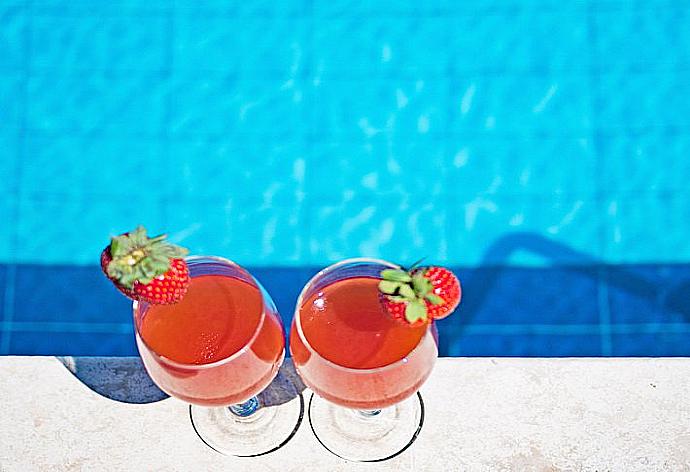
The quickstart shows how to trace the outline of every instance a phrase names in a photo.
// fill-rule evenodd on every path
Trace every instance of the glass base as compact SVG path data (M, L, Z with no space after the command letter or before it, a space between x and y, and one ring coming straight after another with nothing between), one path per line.
M378 462L390 459L402 453L417 439L424 422L424 406L421 394L417 394L395 405L379 410L357 410L340 407L312 394L309 404L309 421L313 432L318 440L328 451L341 458L352 461L365 462Z
M195 431L202 441L211 448L222 454L241 457L252 457L267 454L284 446L294 435L300 426L304 413L304 399L300 393L296 398L279 406L265 407L259 407L256 398L251 399L243 404L229 407L205 407L190 405L190 418Z

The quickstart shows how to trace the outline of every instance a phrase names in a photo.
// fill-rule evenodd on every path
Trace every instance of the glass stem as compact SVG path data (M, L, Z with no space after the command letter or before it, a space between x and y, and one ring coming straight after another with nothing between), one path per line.
M230 412L237 416L242 418L250 416L256 412L259 409L260 405L257 397L255 396L243 403L229 406L228 408Z
M381 413L381 409L376 409L372 410L358 410L359 414L364 417L367 418L375 417Z

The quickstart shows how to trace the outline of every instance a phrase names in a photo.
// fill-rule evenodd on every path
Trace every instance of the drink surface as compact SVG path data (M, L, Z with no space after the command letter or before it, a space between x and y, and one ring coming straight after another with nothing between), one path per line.
M238 351L250 341L261 319L262 309L262 298L259 289L248 283L232 277L212 275L203 275L192 279L188 292L180 302L172 305L153 305L148 308L141 323L140 332L143 339L154 352L173 361L186 364L207 364L226 358Z
M344 367L360 369L368 369L382 367L399 361L411 352L419 343L426 331L426 326L411 327L394 319L388 314L380 301L378 286L379 280L371 277L357 277L339 281L325 287L304 301L300 309L300 321L305 338L315 351L328 360Z
M187 294L179 303L172 305L140 305L135 311L135 321L138 327L137 342L142 359L149 374L159 387L167 393L189 403L205 406L222 406L244 402L267 387L275 376L283 360L285 343L281 321L270 300L265 300L258 286L228 275L193 275ZM214 264L192 266L194 270L213 270Z
M353 277L336 281L307 296L298 310L299 321L308 347L297 331L297 321L293 320L291 331L290 346L295 365L304 382L321 397L344 407L363 409L376 409L390 406L414 394L430 374L438 353L434 325L412 327L392 318L379 299L378 279L371 277Z

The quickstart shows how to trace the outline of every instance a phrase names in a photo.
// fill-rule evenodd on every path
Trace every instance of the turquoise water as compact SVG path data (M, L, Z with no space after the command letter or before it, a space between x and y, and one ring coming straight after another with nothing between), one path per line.
M142 223L201 254L219 254L272 274L280 267L302 273L346 257L364 255L408 263L419 258L476 272L496 267L543 271L585 267L590 272L584 319L572 320L577 300L562 309L544 302L540 308L557 311L554 317L535 312L529 301L507 303L506 292L488 292L483 300L504 300L474 329L471 323L449 329L448 354L462 354L463 336L484 332L496 353L535 353L616 354L616 346L643 346L632 354L687 352L689 315L668 306L668 292L677 298L690 256L690 157L690 6L687 2L603 0L564 2L545 0L315 2L119 1L0 0L0 194L0 280L5 284L1 352L25 352L37 343L14 344L22 335L32 340L46 332L65 337L64 351L95 322L106 335L128 332L128 321L118 316L121 304L84 318L69 293L47 298L53 305L24 308L17 291L42 281L18 276L40 268L50 274L70 273L75 285L94 287L95 272L80 273L82 266L94 267L107 237ZM643 278L654 293L648 294L624 276L622 309L614 301L618 268L667 274ZM565 351L553 351L553 336L569 336L575 331L584 341ZM575 297L563 274L552 290L555 297ZM505 313L513 308L531 329L511 329ZM525 282L528 272L514 273L506 287L543 287ZM525 338L544 334L552 344ZM631 340L632 336L652 336L647 343ZM283 315L294 301L285 297Z

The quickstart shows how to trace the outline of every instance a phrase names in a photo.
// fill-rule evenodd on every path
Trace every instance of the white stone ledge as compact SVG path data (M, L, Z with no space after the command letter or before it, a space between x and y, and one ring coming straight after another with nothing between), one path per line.
M441 359L422 391L427 409L426 423L417 442L401 456L380 464L354 464L337 459L319 446L306 421L289 444L273 454L253 459L226 458L207 448L196 436L189 422L187 405L175 399L139 404L124 403L106 398L83 384L56 357L0 357L0 472L93 470L152 471L341 471L345 470L436 471L450 470L627 471L690 471L690 358L640 359L553 359L465 358ZM139 395L138 402L156 399L155 389L141 396L140 392L152 387L132 369L140 364L134 358L110 358L87 362L79 372L94 389L121 399Z

